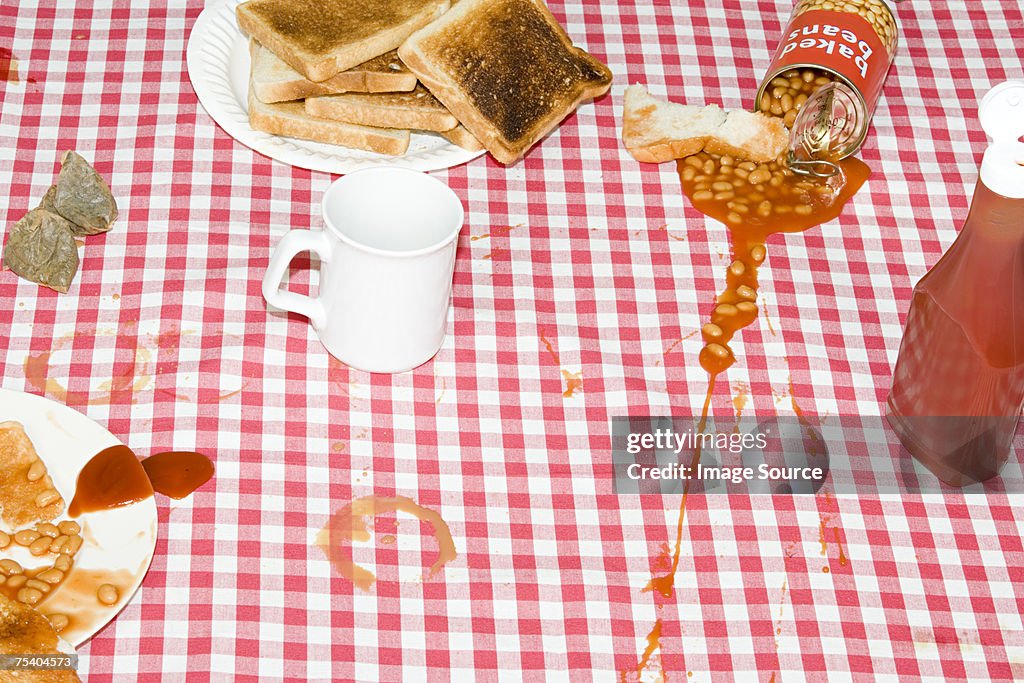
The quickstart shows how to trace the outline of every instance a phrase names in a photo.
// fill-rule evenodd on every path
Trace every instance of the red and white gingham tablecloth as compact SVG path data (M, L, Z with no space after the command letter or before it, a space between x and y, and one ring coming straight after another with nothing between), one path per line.
M610 680L635 669L653 625L661 621L660 647L648 672L672 681L951 680L1024 679L1022 504L1012 497L690 497L674 598L641 592L674 540L679 500L615 496L608 455L611 416L698 413L708 381L698 365L699 330L725 277L728 232L684 203L673 165L637 164L619 144L623 89L636 81L680 102L748 105L791 6L788 0L552 1L552 10L575 40L611 66L616 78L610 95L583 108L518 164L506 169L487 157L438 174L464 200L468 217L459 244L448 336L436 360L410 373L387 377L351 370L328 356L303 318L268 311L259 289L271 249L290 228L319 227L318 200L333 177L276 163L231 140L198 104L185 69L186 39L202 5L119 0L109 3L4 3L0 8L0 44L19 60L21 82L0 84L0 213L4 230L37 203L53 180L62 150L77 148L110 182L123 216L110 233L86 240L79 277L65 296L0 272L2 387L44 394L46 386L25 374L25 359L49 352L49 377L67 390L66 403L104 425L139 453L193 448L215 455L217 478L189 499L159 506L159 539L151 571L128 609L80 650L86 680ZM875 174L839 219L804 234L773 238L761 281L762 317L737 338L737 363L715 387L713 414L881 414L913 284L952 242L966 215L985 138L976 118L977 101L994 83L1024 76L1024 20L1018 0L910 1L897 6L903 39L862 155ZM436 549L412 521L380 520L376 533L397 533L398 541L372 550L380 581L367 593L336 575L312 540L332 511L357 496L406 495L441 514L451 527L459 557L432 580L414 580ZM300 258L290 287L303 292L316 281ZM564 371L582 378L582 389L567 397Z

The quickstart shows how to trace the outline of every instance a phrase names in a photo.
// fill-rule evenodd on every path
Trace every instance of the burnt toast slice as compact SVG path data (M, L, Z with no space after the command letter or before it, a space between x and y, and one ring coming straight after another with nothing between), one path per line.
M582 49L577 48L541 0L461 0L441 18L412 34L399 48L399 57L430 91L495 158L506 165L515 162L583 102L606 93L613 79L609 69Z
M241 30L253 38L311 81L320 82L396 48L413 32L431 22L448 9L449 0L296 0L249 0L236 7L236 20Z

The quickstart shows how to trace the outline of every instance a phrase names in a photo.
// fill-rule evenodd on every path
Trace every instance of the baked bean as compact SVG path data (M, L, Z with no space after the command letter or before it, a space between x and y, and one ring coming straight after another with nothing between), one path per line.
M43 597L43 593L36 589L26 587L19 590L17 594L17 600L28 605L36 605Z
M713 310L713 317L724 318L734 317L737 313L737 310L735 306L731 304L720 304Z
M717 192L726 191L731 191L734 187L729 183L721 182L717 182L712 184L711 189Z
M736 304L737 308L741 315L748 316L756 316L757 312L757 305L751 301L744 301Z
M772 177L771 171L767 168L763 166L758 167L749 174L747 178L747 182L752 185L758 185L769 181Z
M688 166L683 170L682 179L685 181L692 181L696 174L696 170L693 166Z
M788 214L792 212L792 206L784 204L780 204L773 207L774 212L781 215Z
M64 578L64 572L54 566L53 568L47 569L38 574L36 578L49 584L55 585L60 583Z
M695 192L692 196L693 201L708 201L714 198L714 194L709 190L702 190Z
M72 556L76 554L80 548L83 542L82 536L77 534L66 537L69 539L60 549L60 554Z
M702 169L703 165L703 161L695 156L689 156L684 159L684 164L688 165L697 169Z
M50 591L51 585L35 578L27 579L26 587L33 588L40 591L42 593L46 593Z
M728 348L717 343L710 343L705 346L705 350L711 355L716 358L722 360L729 358L731 354Z
M5 548L10 545L12 538L5 532L0 531L0 549Z
M97 590L97 597L100 603L107 605L112 605L118 602L119 598L119 592L115 585L104 583L99 586Z
M735 193L731 189L730 185L730 191L723 191L719 192L714 195L714 199L718 201L727 201L732 199L735 197Z
M23 571L22 566L15 560L8 558L0 559L0 572L8 576L19 574Z
M746 265L742 261L738 260L734 260L730 266L729 265L729 270L731 274L738 277L743 275L746 271Z
M29 467L26 474L28 481L33 482L37 481L43 477L46 473L46 468L44 463L40 459L36 459Z
M73 561L71 555L61 554L54 560L54 568L64 572L69 572L73 565Z
M49 547L49 551L53 553L59 553L68 541L69 537L67 536L60 536L59 538L53 539Z
M809 215L813 212L813 208L807 204L800 204L795 206L794 210L796 214L805 216Z
M723 155L720 160L720 165L722 166L723 170L734 166L736 162L735 157L728 155Z
M766 249L764 245L754 245L750 250L750 256L754 263L759 265L765 260L766 254Z
M64 520L57 525L60 533L70 536L81 533L81 528L79 524L72 520Z
M27 577L23 574L15 574L8 577L7 580L7 586L12 589L17 589L22 587L28 581Z
M712 323L707 323L702 328L702 335L706 341L714 341L722 338L724 332L719 325Z
M55 489L48 489L36 497L35 502L38 507L45 507L54 503L60 499L60 495Z
M36 526L36 530L42 535L54 538L60 535L61 531L59 530L58 526L51 523L42 523ZM65 522L61 522L63 525Z
M52 541L48 536L41 536L29 546L29 550L33 556L39 556L48 552Z
M71 623L67 615L56 613L47 616L52 626L58 633L64 630Z
M15 542L20 545L25 546L31 545L34 541L40 537L39 532L31 529L23 529L15 533L14 538Z
M746 300L751 301L755 300L757 296L755 290L750 287L745 285L742 285L736 288L736 295Z
M712 159L708 159L704 164L703 169L704 173L710 175L714 173L716 165Z
M738 213L734 212L727 213L726 220L727 222L736 225L742 224L743 220L742 216Z

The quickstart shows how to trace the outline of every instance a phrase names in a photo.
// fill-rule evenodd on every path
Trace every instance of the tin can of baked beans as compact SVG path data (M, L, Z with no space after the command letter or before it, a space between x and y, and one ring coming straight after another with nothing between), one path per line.
M794 129L812 129L827 142L830 158L842 159L856 152L862 145L898 45L899 31L894 15L884 0L798 0L758 92L754 110L781 117L787 126ZM815 112L800 112L806 106Z

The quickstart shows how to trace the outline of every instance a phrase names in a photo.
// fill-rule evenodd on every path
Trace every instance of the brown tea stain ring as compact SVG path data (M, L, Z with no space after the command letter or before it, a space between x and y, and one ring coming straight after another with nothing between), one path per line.
M350 546L355 542L366 542L370 540L369 520L381 515L393 512L405 512L431 525L438 547L438 557L423 578L429 578L437 574L445 565L456 557L457 553L449 527L437 512L421 506L407 496L383 497L371 495L355 499L350 503L336 511L330 520L317 535L316 542L338 573L364 591L368 591L376 581L376 576L368 569L355 563L351 557L342 554L342 545Z

